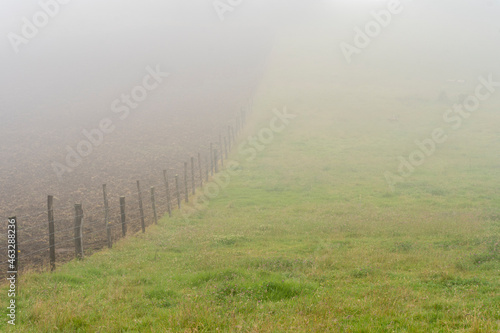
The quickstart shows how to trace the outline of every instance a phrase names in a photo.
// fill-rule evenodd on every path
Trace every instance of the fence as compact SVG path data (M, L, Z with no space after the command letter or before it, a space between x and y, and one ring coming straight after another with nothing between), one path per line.
M44 269L47 265L51 271L55 270L57 263L65 262L74 258L82 259L87 255L104 247L112 248L114 242L132 233L145 232L148 225L157 224L159 217L165 215L172 216L172 211L176 209L180 210L184 202L188 203L197 190L222 168L236 142L236 138L245 124L249 113L252 109L252 98L236 115L235 119L227 127L220 131L217 140L210 142L209 149L206 153L199 152L184 162L182 173L173 173L166 169L161 173L160 182L144 188L144 182L139 180L135 181L136 193L135 197L118 195L106 184L102 184L102 203L89 208L79 203L74 204L72 211L72 218L57 218L59 210L54 204L54 195L48 195L47 202L46 220L41 216L46 213L40 213L33 216L16 216L17 223L28 227L18 229L18 259L21 263L20 268L25 267ZM7 253L7 246L0 248L3 253Z

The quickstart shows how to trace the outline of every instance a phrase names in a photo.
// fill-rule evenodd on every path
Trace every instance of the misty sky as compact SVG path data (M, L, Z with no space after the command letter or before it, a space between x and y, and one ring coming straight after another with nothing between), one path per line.
M54 117L70 122L91 123L109 110L109 104L123 92L128 90L143 76L145 67L159 65L173 76L158 94L168 100L196 99L199 94L216 95L218 91L256 82L279 33L311 26L319 27L317 34L328 47L329 56L342 72L356 70L382 72L386 78L410 80L414 78L444 82L448 79L474 80L480 74L499 73L500 25L500 3L496 0L481 0L401 1L404 9L372 44L349 65L345 61L339 48L341 42L353 42L355 25L361 27L371 19L370 11L385 9L388 1L371 0L259 1L243 1L221 21L214 8L213 1L204 0L188 1L140 1L124 0L102 1L73 1L61 6L60 11L27 45L20 45L18 55L14 52L7 37L10 32L20 34L23 17L31 18L40 9L38 1L9 1L0 4L0 29L2 37L0 43L0 126L12 122L45 121Z
M21 45L19 54L15 54L6 36L9 32L20 33L23 17L30 17L40 9L37 1L2 1L0 13L0 27L3 37L0 42L1 72L0 82L2 107L1 115L51 107L65 107L81 95L110 100L117 91L132 83L146 65L161 64L169 71L183 73L214 68L219 64L226 64L230 74L213 71L213 77L228 75L236 80L245 71L246 63L262 58L271 47L270 37L277 29L292 25L323 23L331 34L332 61L342 56L337 47L339 42L352 40L354 26L361 26L370 19L370 10L385 8L387 2L375 0L338 1L334 0L298 1L244 1L221 23L213 7L213 2L205 0L187 1L134 1L130 0L98 1L73 1L61 6L61 10L37 36L26 45ZM440 68L447 73L466 71L465 67L479 73L497 64L500 35L500 6L497 0L417 1L402 0L402 4L407 7L371 48L369 58L365 53L356 64L378 68L390 61L395 67L394 72L400 71L398 64L410 71L410 65L419 73L419 66L436 69Z

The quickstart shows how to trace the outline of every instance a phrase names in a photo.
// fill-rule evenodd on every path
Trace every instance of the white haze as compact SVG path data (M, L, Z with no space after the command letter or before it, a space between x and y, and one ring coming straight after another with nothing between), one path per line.
M450 85L449 80L463 80L464 85L473 86L479 76L491 74L500 80L500 2L493 0L469 0L401 1L405 8L370 46L354 57L354 61L348 65L339 47L341 42L353 43L355 25L361 27L372 18L369 12L386 8L387 1L261 0L244 1L221 21L214 9L212 0L145 0L70 1L27 45L20 45L19 53L15 53L7 37L10 32L20 34L23 17L31 17L39 8L38 1L21 1L5 0L0 3L0 161L0 186L19 192L17 198L33 190L41 203L46 192L55 191L57 179L51 168L51 162L64 160L65 145L74 146L81 137L81 129L93 127L103 117L109 115L111 102L140 82L147 66L159 66L172 75L141 107L141 115L117 130L116 136L135 137L133 123L142 123L156 131L162 125L184 116L177 126L187 126L185 120L197 121L198 115L217 115L229 119L256 87L269 68L267 60L282 39L293 39L294 34L304 32L310 40L319 39L324 46L322 58L329 59L332 79L339 85L350 84L356 94L356 86L379 85L383 83L391 86L412 83L424 89L428 83L445 89ZM69 187L82 188L77 172L68 178ZM17 207L10 196L3 194L0 203L4 207ZM307 89L311 74L306 73L295 83ZM35 173L41 181L38 187L25 180ZM95 187L110 175L108 171L96 179ZM126 148L113 146L116 151ZM306 65L310 59L302 59Z

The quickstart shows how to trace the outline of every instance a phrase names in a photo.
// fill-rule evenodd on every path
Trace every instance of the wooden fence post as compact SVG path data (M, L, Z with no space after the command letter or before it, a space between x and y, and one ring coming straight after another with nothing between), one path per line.
M49 245L50 267L51 271L54 271L56 267L55 240L55 228L54 223L53 202L53 196L49 194L48 199L48 214L49 236Z
M202 168L201 159L201 155L198 151L198 163L200 179L200 188L204 187L203 186L203 179Z
M158 223L156 207L155 198L155 188L153 187L151 187L151 198L152 206L154 217L154 223L156 224Z
M126 202L125 201L125 197L120 197L120 212L121 218L122 232L122 236L125 237L127 232L126 216L125 211L125 206Z
M104 215L105 215L104 219L106 228L107 238L108 248L112 248L111 229L110 230L109 215L109 208L107 196L106 184L103 184L103 188L104 208Z
M74 228L75 250L75 255L77 259L83 259L84 255L83 248L83 243L82 238L83 234L82 227L83 213L82 204L75 204L75 211Z
M232 149L231 148L232 143L231 136L231 129L229 125L228 127L228 150Z
M195 170L194 161L194 157L191 157L191 172L192 190L192 195L195 195L196 186L195 179Z
M170 217L172 216L171 209L171 198L170 194L169 185L168 179L167 170L163 170L164 182L166 191L167 201L167 205L168 213Z
M175 175L176 194L177 199L178 209L181 209L181 201L179 187L178 175Z
M184 162L184 184L185 202L188 203L189 201L188 195L189 197L188 190L188 163L186 162Z
M142 196L140 186L140 182L138 179L137 181L138 198L139 202L139 208L141 220L141 228L143 233L145 233L145 223L143 205Z

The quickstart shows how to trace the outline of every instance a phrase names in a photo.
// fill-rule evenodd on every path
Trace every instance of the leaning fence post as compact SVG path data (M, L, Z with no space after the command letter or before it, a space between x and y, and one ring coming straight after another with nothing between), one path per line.
M170 217L172 216L171 209L171 200L169 186L167 171L168 170L163 170L164 182L166 191L167 201L167 207L168 213Z
M75 211L74 228L75 250L75 255L77 259L83 259L84 255L83 249L82 234L82 227L83 213L82 204L75 204Z
M154 217L154 223L156 224L158 223L156 207L155 198L155 188L153 187L151 187L151 198L152 206Z
M179 187L178 175L176 173L175 177L176 193L178 208L179 209L181 209L181 201Z
M196 186L195 179L195 170L194 161L194 157L191 157L191 172L192 190L192 194L195 195Z
M188 163L186 162L184 162L184 184L185 202L188 203L189 201L188 195L189 197L188 190Z
M53 196L49 194L48 199L48 215L49 237L49 245L50 267L51 271L54 271L56 267L55 240L55 228L54 223L53 202Z
M200 188L203 187L203 179L202 168L201 159L201 155L198 151L198 163L200 179Z
M120 211L122 230L122 236L125 237L127 232L127 228L125 210L125 197L120 197Z
M104 219L106 228L107 238L108 248L112 248L111 229L110 230L109 215L109 210L108 201L107 197L106 184L103 184L103 188L104 208L104 215L105 215Z
M137 180L137 187L138 193L139 207L141 222L141 228L143 233L145 233L145 223L143 205L142 196L140 186L140 182L141 181Z

